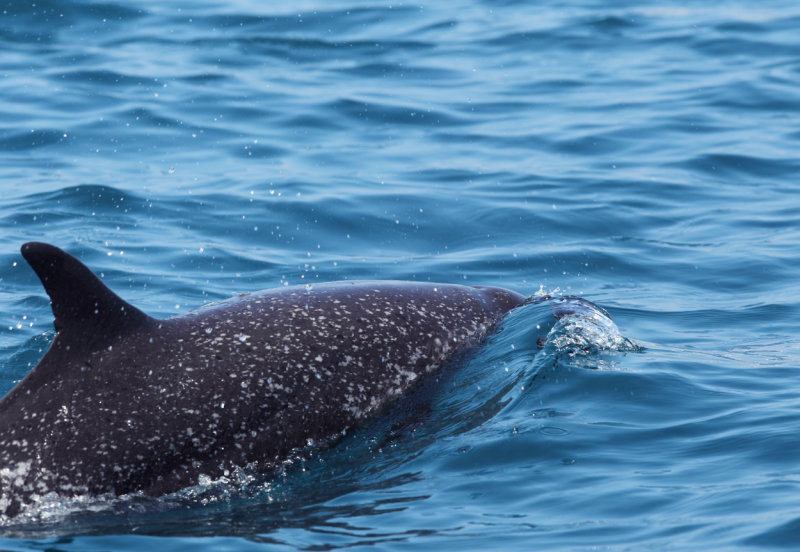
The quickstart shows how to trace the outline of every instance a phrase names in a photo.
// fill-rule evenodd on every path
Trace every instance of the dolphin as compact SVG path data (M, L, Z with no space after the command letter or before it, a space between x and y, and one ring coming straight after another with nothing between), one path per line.
M271 289L237 296L170 319L154 319L119 297L80 261L55 246L34 242L23 244L20 252L38 276L50 299L56 332L51 345L34 369L0 401L0 512L11 517L31 508L42 496L110 496L137 493L157 497L197 484L202 475L216 478L239 466L273 466L307 444L331 442L350 428L381 411L460 352L478 345L509 311L527 302L525 296L502 288L396 281L345 281Z

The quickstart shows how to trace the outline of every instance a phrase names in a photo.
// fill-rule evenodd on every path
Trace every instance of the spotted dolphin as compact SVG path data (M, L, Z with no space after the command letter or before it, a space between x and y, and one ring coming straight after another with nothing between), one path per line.
M55 246L27 242L20 251L40 279L50 299L56 332L50 347L34 369L0 401L0 512L13 517L50 492L62 496L143 494L156 497L198 483L201 474L216 478L236 466L273 465L310 441L325 442L380 411L463 349L478 344L510 310L524 303L525 296L501 288L395 281L349 281L279 288L241 295L171 319L155 319L120 298L81 262Z

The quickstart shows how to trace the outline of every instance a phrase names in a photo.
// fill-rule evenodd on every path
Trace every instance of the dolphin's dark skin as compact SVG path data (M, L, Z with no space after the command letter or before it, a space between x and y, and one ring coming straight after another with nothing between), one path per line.
M153 497L196 484L201 473L215 478L232 468L256 462L263 466L280 460L310 440L324 442L384 408L422 377L437 370L458 351L478 343L511 310L525 302L524 296L504 289L410 282L353 281L280 288L243 295L166 321L152 318L118 297L81 262L54 246L27 242L21 252L37 274L51 300L56 332L52 345L34 369L0 401L0 512L13 517L46 492L64 496L122 494L140 491Z

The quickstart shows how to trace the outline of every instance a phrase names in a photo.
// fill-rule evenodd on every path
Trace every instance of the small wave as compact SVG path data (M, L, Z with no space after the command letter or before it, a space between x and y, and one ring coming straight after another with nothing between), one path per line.
M602 308L582 298L566 296L550 300L553 315L558 319L544 338L540 338L539 342L545 362L551 362L556 365L561 364L590 369L612 370L616 368L613 353L644 352L644 347L624 336L606 311Z
M707 154L698 156L685 162L684 165L694 170L723 176L740 174L750 176L770 177L779 178L797 173L798 165L795 160L787 159L758 157L754 156L725 154Z
M406 124L414 126L433 126L437 127L463 125L464 121L460 117L450 114L443 110L435 110L408 105L393 105L386 102L362 101L351 99L341 99L329 103L326 107L334 114L348 117L359 122L368 123L391 124Z
M67 141L68 136L62 129L44 129L19 132L0 138L0 148L6 151L14 151L16 152L36 149Z
M559 320L550 332L547 341L549 345L563 352L568 352L573 355L579 352L583 354L593 354L603 351L634 352L642 352L643 348L630 339L622 335L606 310L586 300L574 297L564 297L553 301L553 310Z

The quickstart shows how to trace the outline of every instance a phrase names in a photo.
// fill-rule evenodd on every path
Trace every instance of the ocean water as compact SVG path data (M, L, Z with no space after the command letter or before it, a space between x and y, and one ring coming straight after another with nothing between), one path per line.
M52 316L43 288L18 252L25 240L51 242L78 256L122 296L155 317L174 316L238 293L279 286L343 279L404 279L501 286L526 294L579 295L607 310L614 323L590 307L556 323L545 304L519 308L481 348L447 369L430 399L430 413L395 435L382 419L252 489L214 481L169 499L102 504L53 503L35 519L0 526L0 548L7 550L447 550L796 549L800 540L800 102L800 6L795 2L554 2L458 0L446 3L307 1L283 2L2 0L0 12L0 392L5 393L34 366L53 337Z

